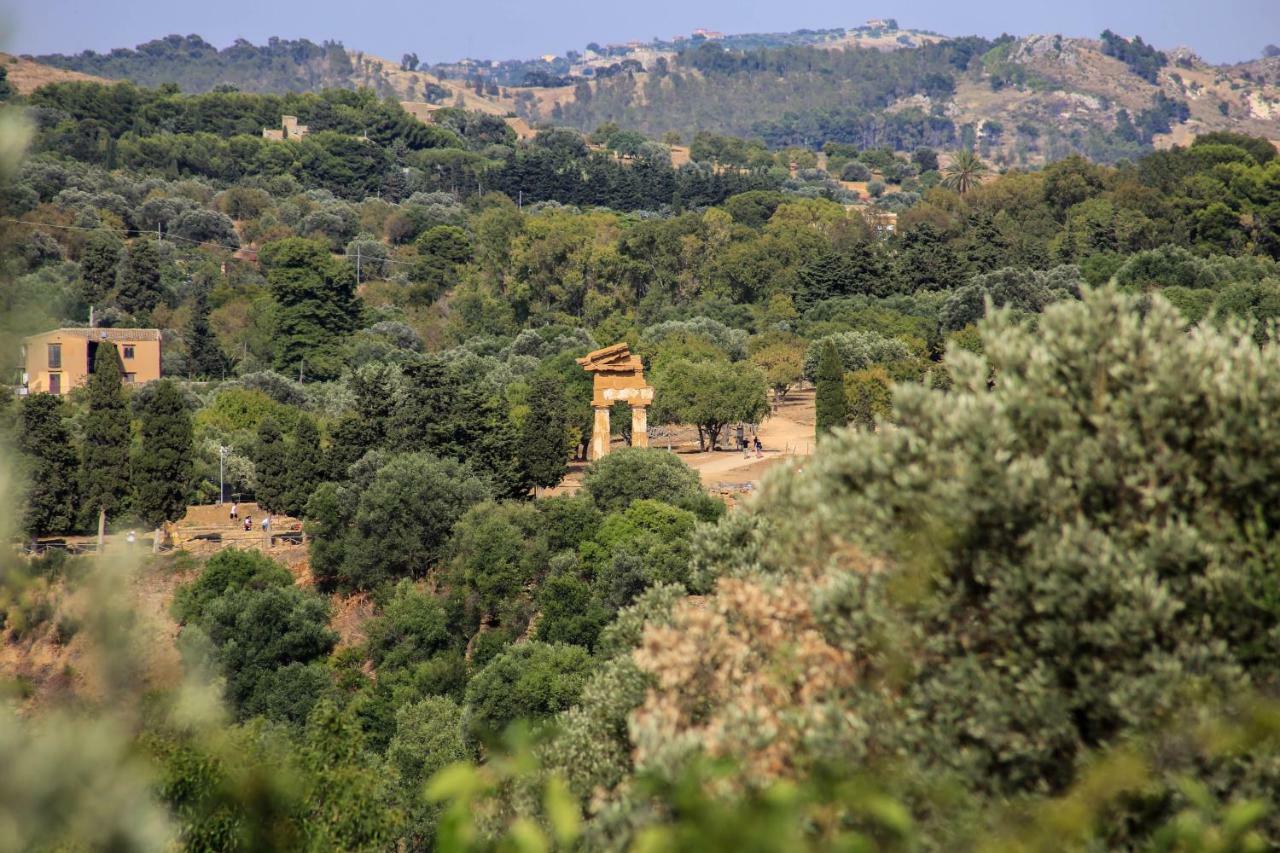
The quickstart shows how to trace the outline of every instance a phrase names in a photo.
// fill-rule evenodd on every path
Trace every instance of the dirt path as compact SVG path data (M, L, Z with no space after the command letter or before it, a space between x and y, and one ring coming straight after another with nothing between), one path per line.
M699 473L704 485L713 487L719 484L741 484L757 482L765 471L788 460L806 457L812 454L814 441L813 392L798 392L780 404L776 412L761 423L758 434L763 446L763 457L757 457L753 451L746 456L735 450L681 453L681 458ZM724 444L731 444L734 439L732 433L724 439ZM748 442L753 437L748 432Z

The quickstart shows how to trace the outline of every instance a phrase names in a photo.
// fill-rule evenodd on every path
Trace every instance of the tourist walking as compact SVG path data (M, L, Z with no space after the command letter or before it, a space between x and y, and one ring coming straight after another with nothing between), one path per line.
M238 502L233 500L230 510L230 520L234 522L238 517Z
M762 458L763 454L763 446L758 434L754 438L754 447L756 454L757 458Z

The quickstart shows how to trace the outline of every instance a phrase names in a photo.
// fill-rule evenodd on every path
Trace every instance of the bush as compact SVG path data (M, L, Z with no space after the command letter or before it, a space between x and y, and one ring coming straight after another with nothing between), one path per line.
M183 635L188 652L200 648L198 637L207 638L211 656L227 675L227 696L241 718L259 714L300 723L328 687L327 670L304 666L329 654L338 639L329 628L329 603L314 593L295 586L288 572L262 555L251 552L223 551L211 558L200 578L180 589L175 596L174 614L184 624Z
M956 381L948 393L901 385L895 395L895 429L872 434L848 431L833 436L800 478L774 480L753 506L699 546L699 563L715 563L721 575L802 577L826 637L862 661L884 661L857 675L862 688L837 707L861 719L912 720L898 731L869 729L850 743L850 758L868 753L915 755L928 773L950 773L972 791L1002 796L1011 792L1059 792L1074 781L1085 751L1124 741L1171 718L1189 697L1231 695L1249 683L1271 684L1279 671L1280 582L1269 568L1280 555L1280 438L1267 415L1280 403L1280 350L1206 330L1188 336L1182 316L1164 300L1101 291L1048 307L1035 330L1002 319L983 325L983 357L960 353L948 365Z
M508 725L518 720L540 721L568 708L578 697L591 665L591 659L585 650L577 646L554 644L533 641L514 646L493 659L471 680L466 693L466 724L470 736L477 740L490 740L503 732Z
M874 331L854 331L833 334L811 342L806 350L804 360L804 376L811 381L815 381L823 348L828 341L832 344L845 372L861 370L876 364L887 364L909 358L911 354L910 347L900 339L887 337Z
M682 506L704 495L699 476L673 453L655 448L638 448L632 447L612 452L591 464L584 473L583 488L601 510L608 512L625 510L634 500L651 499L678 506Z
M396 713L396 732L387 748L387 759L399 771L402 782L411 787L422 785L437 772L452 763L465 760L470 756L463 738L462 709L447 697L434 697L401 707Z
M857 161L850 161L843 166L841 173L841 179L850 182L859 182L868 181L871 177L871 171L864 163Z
M378 469L367 488L360 492L357 507L346 539L343 576L349 586L364 589L372 588L388 578L420 577L445 554L445 546L454 524L470 507L489 497L489 489L467 466L452 459L441 459L426 452L394 456Z
M368 651L371 658L380 671L402 668L429 659L452 644L444 607L435 596L420 590L409 579L403 579L396 586L392 597L380 615L364 624Z

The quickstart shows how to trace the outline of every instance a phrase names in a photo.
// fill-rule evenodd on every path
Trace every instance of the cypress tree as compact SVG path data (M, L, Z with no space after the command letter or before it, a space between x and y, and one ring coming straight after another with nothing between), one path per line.
M255 466L257 486L255 494L258 505L271 512L279 512L283 509L282 502L286 487L287 462L286 457L286 448L281 430L274 418L267 416L260 421L257 433L257 442L254 450L253 459Z
M77 457L65 419L65 408L60 397L42 393L28 396L22 400L20 415L21 428L18 445L28 464L29 483L23 524L25 532L31 537L69 532L75 524L74 510Z
M88 411L84 420L84 444L82 462L82 479L86 511L97 513L99 550L103 544L107 516L123 508L129 489L130 463L130 418L122 386L122 366L116 345L103 341L97 348L93 371L88 382Z
M816 373L816 428L818 437L846 424L848 415L846 395L843 380L843 366L833 342L828 341L823 345Z
M290 515L301 517L311 495L324 478L326 461L321 452L319 431L310 417L299 417L294 433L294 441L285 454L284 491L282 498L283 510Z
M193 299L191 317L187 337L188 356L192 375L201 378L218 378L225 372L226 360L209 325L210 308L208 303L207 290L203 285L196 289Z
M558 484L567 472L571 445L569 412L562 384L555 376L541 376L534 379L530 390L529 411L520 432L519 453L526 480L535 487L550 487Z
M158 549L164 523L182 518L186 511L192 472L193 440L192 424L181 392L172 381L162 380L154 384L142 414L141 439L133 470L137 509L143 521L156 529L155 545Z
M355 292L355 270L333 258L327 245L320 241L297 238L287 238L266 244L260 254L271 292L277 304L274 335L276 369L292 374L296 370L309 377L322 378L337 376L344 364L340 348L343 339L356 329L360 315L360 304Z
M81 277L81 298L86 306L101 305L115 285L122 247L120 239L112 232L105 229L93 231L86 241L81 257L80 265Z
M120 307L127 312L136 316L147 315L156 307L161 295L160 257L155 241L147 239L134 240L128 249L120 272L117 300Z

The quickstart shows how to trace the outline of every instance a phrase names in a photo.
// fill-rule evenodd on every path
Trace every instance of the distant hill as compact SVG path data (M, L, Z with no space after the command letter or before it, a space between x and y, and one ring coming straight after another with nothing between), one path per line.
M8 81L19 94L28 94L41 86L51 83L74 81L110 82L104 78L39 63L27 58L0 53L0 65L4 68Z
M30 58L45 65L112 79L129 80L144 86L175 84L186 92L206 92L221 86L232 86L242 91L283 93L310 91L347 82L353 68L346 51L339 42L316 44L306 39L290 40L271 38L266 45L258 46L241 39L221 51L197 35L172 35L139 45L134 49L116 49L106 53L87 51L74 55L52 54Z
M916 144L975 147L1001 164L1035 164L1076 151L1107 162L1194 138L1197 133L1227 129L1280 140L1280 61L1275 58L1231 66L1211 66L1187 50L1147 54L1139 40L1118 40L1132 47L1109 47L1103 41L1050 36L996 39L954 39L888 53L848 45L733 51L709 44L685 51L662 67L525 95L520 89L510 103L531 122L546 121L588 129L608 121L655 136L674 130L688 139L696 130L761 138L771 146L816 146L827 141L908 149Z
M687 144L697 132L759 138L771 147L819 147L828 142L893 149L972 147L999 165L1034 165L1078 151L1104 163L1132 157L1152 148L1187 142L1199 133L1226 129L1280 140L1280 57L1214 67L1184 48L1164 54L1142 41L1105 32L1099 40L1040 35L996 39L950 38L918 30L902 30L890 19L859 27L777 34L727 35L700 31L688 37L601 46L533 60L470 60L422 67L413 54L399 62L348 49L340 43L274 39L260 47L241 41L220 51L197 36L168 36L130 50L35 57L45 67L156 86L170 82L191 93L227 86L254 92L309 91L325 87L366 87L428 110L443 105L521 117L523 130L538 124L566 125L587 131L609 122L656 138L677 133Z

